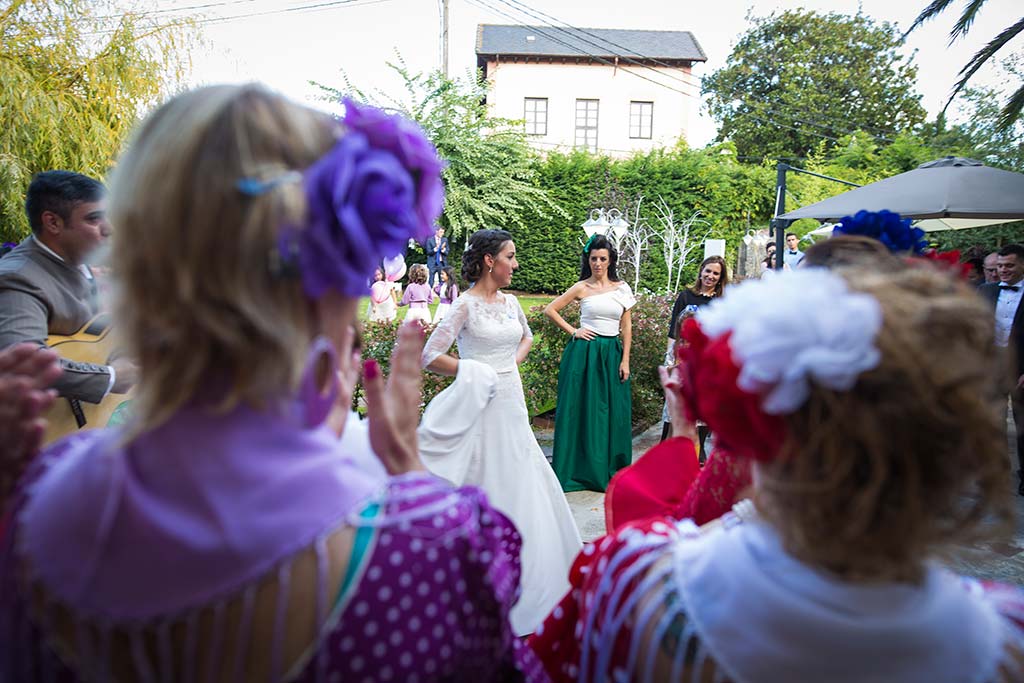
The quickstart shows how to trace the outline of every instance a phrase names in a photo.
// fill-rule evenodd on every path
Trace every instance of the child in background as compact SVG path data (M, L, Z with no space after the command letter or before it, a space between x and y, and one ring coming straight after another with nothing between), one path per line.
M436 295L427 284L428 270L426 266L421 264L415 264L409 270L409 278L410 282L406 289L398 306L409 306L409 310L405 317L405 321L420 320L426 325L432 323L428 306L434 299Z
M441 270L440 277L440 281L434 286L434 291L439 297L440 302L434 314L433 323L436 325L447 313L451 305L458 296L459 292L453 269L447 266Z
M393 283L386 279L384 272L381 268L376 268L374 275L374 281L370 289L370 301L368 313L368 317L371 322L381 321L390 322L396 318L398 297Z

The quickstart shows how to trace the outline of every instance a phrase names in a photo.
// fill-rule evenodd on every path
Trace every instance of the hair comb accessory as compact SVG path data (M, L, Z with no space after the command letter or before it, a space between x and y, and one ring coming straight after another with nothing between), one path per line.
M444 191L440 173L443 166L435 148L416 124L406 118L346 99L345 133L331 149L305 172L304 181L308 207L306 227L287 227L282 232L282 245L293 238L298 246L298 261L305 293L312 298L320 298L329 288L348 296L360 296L366 293L368 280L375 265L385 258L403 253L409 239L423 240L433 234L433 227L443 207Z
M260 196L283 184L302 181L302 174L294 170L290 170L268 179L262 179L254 177L245 177L241 178L236 181L236 189L247 196Z
M588 239L584 246L583 251L585 254L589 254L592 244L596 239L599 235L595 231Z
M683 338L689 343L678 351L684 370L682 395L689 416L706 422L729 451L759 460L775 458L786 436L783 416L798 410L808 399L813 384L841 392L852 388L861 374L877 366L881 356L874 343L882 323L881 307L871 295L850 291L841 277L821 268L806 268L778 275L772 272L762 280L746 282L732 289L727 297L715 300L683 323Z
M897 253L910 253L916 255L921 255L928 246L923 230L911 227L911 219L902 219L899 214L885 210L877 212L859 211L853 216L843 217L833 230L832 235L858 235L875 239L881 242L891 251Z

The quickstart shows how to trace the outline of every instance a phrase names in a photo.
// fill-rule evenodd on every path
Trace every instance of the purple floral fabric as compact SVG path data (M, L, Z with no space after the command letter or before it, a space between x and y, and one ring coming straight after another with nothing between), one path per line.
M545 683L550 680L533 652L511 630L507 616L519 593L521 538L509 520L489 505L484 492L472 487L457 489L434 477L418 474L394 478L375 500L381 510L375 517L352 519L354 526L372 526L372 539L353 579L334 604L308 659L301 670L279 679L293 681L343 681L466 682L519 681ZM14 560L15 533L8 527L0 553L0 643L0 680L76 682L89 678L61 660L48 643L45 627L33 620ZM154 661L150 670L181 671L172 654L172 662ZM92 672L110 671L93 652ZM139 624L140 631L152 634L157 624ZM132 626L108 624L131 631Z

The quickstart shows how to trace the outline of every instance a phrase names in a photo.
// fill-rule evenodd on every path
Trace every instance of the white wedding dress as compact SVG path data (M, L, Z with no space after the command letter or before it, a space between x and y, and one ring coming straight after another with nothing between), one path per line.
M510 616L515 635L532 634L569 589L568 572L583 544L564 494L531 429L515 354L521 339L533 337L516 297L499 293L499 300L491 304L469 293L459 296L427 342L422 357L424 367L449 350L457 340L460 361L456 381L433 399L425 411L419 431L420 450L424 462L431 471L457 485L477 485L485 491L492 504L511 519L523 537L521 595Z

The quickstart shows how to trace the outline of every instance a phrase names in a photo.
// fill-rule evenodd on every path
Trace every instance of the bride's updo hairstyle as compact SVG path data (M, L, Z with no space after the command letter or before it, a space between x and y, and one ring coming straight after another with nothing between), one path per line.
M466 248L462 256L461 277L467 282L471 284L481 279L487 268L484 262L484 255L495 257L499 254L506 243L512 240L512 236L508 231L496 229L485 229L473 233L467 242Z
M1013 509L1006 480L1005 388L998 379L1007 376L995 344L991 312L973 290L933 267L886 269L852 267L835 269L852 291L869 294L881 305L882 321L875 343L880 357L875 367L860 374L851 389L837 392L812 383L807 402L784 418L788 435L777 458L758 463L755 471L757 508L777 528L788 551L803 561L852 580L920 580L927 559L955 545L987 540L1012 531Z

